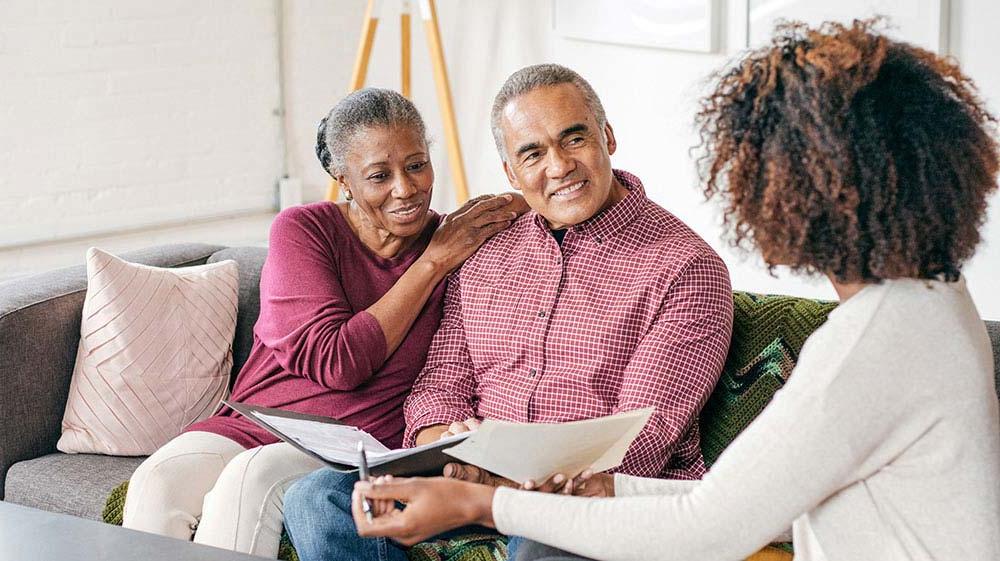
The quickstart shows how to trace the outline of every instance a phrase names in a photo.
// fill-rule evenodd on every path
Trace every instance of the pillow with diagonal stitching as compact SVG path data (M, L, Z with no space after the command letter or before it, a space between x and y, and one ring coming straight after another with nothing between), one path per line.
M233 358L231 347L236 325L238 270L234 260L183 268L162 268L130 263L93 247L87 251L88 287L82 314L80 341L57 449L67 453L92 453L130 456L151 454L191 423L211 415L226 392Z

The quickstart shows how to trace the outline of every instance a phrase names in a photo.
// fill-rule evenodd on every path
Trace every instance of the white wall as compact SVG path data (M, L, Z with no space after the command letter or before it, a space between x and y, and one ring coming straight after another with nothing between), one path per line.
M194 0L64 1L2 0L0 10L0 206L0 278L36 269L80 240L108 238L113 233L209 218L250 215L271 210L283 163L275 8L273 0L233 0L209 2Z
M974 79L995 116L1000 114L1000 62L996 52L1000 51L1000 37L996 25L1000 20L1000 3L995 0L951 0L951 33L950 52L961 62L963 70ZM964 271L969 281L971 292L982 316L993 319L1000 319L1000 196L994 195L991 200L988 222L982 231L984 240L977 252Z

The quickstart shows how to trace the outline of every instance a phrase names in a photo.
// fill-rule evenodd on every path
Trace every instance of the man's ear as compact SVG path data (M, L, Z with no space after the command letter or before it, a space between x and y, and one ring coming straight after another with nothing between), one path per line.
M506 176L512 188L519 191L522 189L516 177L513 173L508 162L503 160L503 169Z
M613 155L615 153L617 146L616 140L614 134L613 129L610 123L606 123L604 129L606 139L606 143L609 155Z

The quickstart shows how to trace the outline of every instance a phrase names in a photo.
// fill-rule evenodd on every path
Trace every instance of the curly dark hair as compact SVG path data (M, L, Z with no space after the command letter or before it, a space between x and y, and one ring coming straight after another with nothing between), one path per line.
M699 160L706 198L720 197L725 203L724 220L734 247L757 245L770 269L783 264L798 272L833 274L840 282L874 282L892 278L957 279L962 263L973 254L998 169L997 121L978 98L975 86L953 62L920 48L887 38L875 30L884 22L873 18L844 25L830 22L814 29L793 21L779 24L770 46L749 53L730 69L716 74L715 90L702 101L697 120L701 136Z

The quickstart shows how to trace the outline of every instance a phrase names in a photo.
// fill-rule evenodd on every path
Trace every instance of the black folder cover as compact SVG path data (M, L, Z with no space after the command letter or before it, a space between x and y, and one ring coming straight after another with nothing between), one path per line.
M456 441L449 441L436 446L429 447L386 463L370 467L369 472L374 476L390 474L396 476L441 476L445 464L459 461L442 451L455 445ZM313 421L321 423L343 425L344 423L328 417L311 415L273 408L262 407L223 400L225 404L245 417L306 454L322 462L329 467L339 472L353 472L358 470L357 466L332 462L300 444L263 420L252 414L254 412L293 419Z

